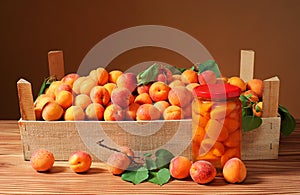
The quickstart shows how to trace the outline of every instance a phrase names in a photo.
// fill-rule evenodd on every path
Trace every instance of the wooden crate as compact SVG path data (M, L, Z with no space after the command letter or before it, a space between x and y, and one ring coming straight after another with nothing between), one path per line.
M28 81L21 79L17 83L21 116L19 123L20 132L23 146L24 159L29 160L33 152L37 149L42 148L46 148L53 152L56 160L68 160L69 155L73 152L79 150L84 150L91 153L94 160L104 160L108 158L109 151L98 146L97 141L104 139L104 143L110 146L115 147L123 145L127 145L135 150L139 156L146 152L157 150L159 148L165 148L177 155L183 155L191 158L192 120L163 121L163 120L139 122L135 121L120 121L116 122L98 121L36 121L33 106L33 99L31 85ZM255 159L276 159L278 155L280 128L280 117L277 116L279 88L279 79L276 77L265 80L264 105L264 113L262 126L253 131L242 134L242 157L244 160ZM247 81L253 77L254 55L254 51L241 51L241 77ZM51 75L56 75L63 76L63 68L62 52L49 52L49 70Z

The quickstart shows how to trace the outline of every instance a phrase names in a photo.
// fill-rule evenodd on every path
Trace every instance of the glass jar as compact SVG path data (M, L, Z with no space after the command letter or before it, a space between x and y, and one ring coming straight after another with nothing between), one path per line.
M192 123L193 138L192 141L192 149L193 161L202 160L206 160L212 163L217 170L218 175L222 175L222 168L226 162L228 160L233 157L241 158L241 151L242 107L239 98L241 92L240 88L229 84L215 84L213 85L201 85L195 88L196 97L193 102Z

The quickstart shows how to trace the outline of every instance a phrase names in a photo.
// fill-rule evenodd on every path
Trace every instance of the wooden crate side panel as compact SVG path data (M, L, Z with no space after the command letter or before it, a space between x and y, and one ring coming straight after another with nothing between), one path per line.
M262 117L263 121L262 125L258 128L249 132L243 132L242 135L242 159L245 160L271 159L276 159L278 158L278 154L280 134L280 121L281 121L280 117L271 117L269 118L263 118Z
M141 153L140 155L151 150L159 148L164 148L168 149L178 156L180 154L191 158L190 143L192 134L191 129L191 120L184 120L182 121L162 121L141 123L133 122L120 122L116 123L108 122L91 121L87 122L75 122L57 121L53 122L39 121L19 121L20 131L22 139L24 156L25 160L29 160L31 155L36 149L45 148L53 152L56 160L67 160L72 152L79 150L84 150L90 152L92 155L94 160L98 161L100 156L101 159L107 159L109 152L105 149L98 146L96 142L104 138L105 138L104 143L110 146L116 147L126 145Z

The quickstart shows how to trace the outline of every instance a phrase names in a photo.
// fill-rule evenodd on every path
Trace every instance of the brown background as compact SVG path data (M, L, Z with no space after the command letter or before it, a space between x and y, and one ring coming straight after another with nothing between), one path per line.
M0 119L16 119L20 118L16 89L16 82L22 77L32 82L35 96L43 80L48 75L47 60L47 51L58 49L64 51L66 72L76 72L85 55L94 45L109 35L123 29L139 25L162 25L176 28L193 36L205 46L219 65L223 75L230 76L239 75L239 55L241 49L252 49L256 51L255 68L255 77L265 79L276 75L281 79L280 94L280 104L285 105L296 118L300 118L299 90L300 22L300 0L254 0L250 1L232 0L207 1L201 0L159 0L143 1L139 0L101 1L83 0L79 1L67 0L61 1L57 0L45 1L1 0L0 5L0 16L1 34L0 39L1 81ZM190 65L186 59L175 53L167 50L148 47L128 51L117 57L109 65L104 65L111 69L116 68L124 70L133 65L147 60L161 61L181 67L189 67Z

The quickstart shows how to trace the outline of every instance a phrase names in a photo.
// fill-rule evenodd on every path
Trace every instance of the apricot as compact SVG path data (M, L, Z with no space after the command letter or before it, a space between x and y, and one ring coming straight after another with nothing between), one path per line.
M226 181L230 183L240 183L244 181L246 179L247 175L247 170L245 165L242 160L241 160L238 158L230 158L225 164L223 168L223 176Z
M62 82L67 84L72 88L75 81L76 80L80 77L77 73L70 73L66 75L61 79Z
M104 68L100 67L95 70L92 70L89 74L90 77L95 81L96 81L96 85L98 85L102 86L108 82L109 75L107 71Z
M185 107L186 105L190 103L193 98L193 96L191 92L185 87L184 87L178 86L180 87L175 87L170 90L168 95L168 99L171 104L174 105L181 107Z
M214 166L209 162L204 160L200 160L193 163L190 169L190 175L194 182L198 183L199 184L206 184L212 181L213 181L216 176L216 170Z
M113 70L109 72L108 75L108 81L109 83L113 83L116 84L117 80L119 77L120 76L124 73L123 72L119 70Z
M261 117L263 113L263 102L258 102L257 104L253 105L253 109L252 110L254 115L258 117Z
M42 94L35 100L34 104L34 108L36 119L37 120L41 120L42 118L42 111L45 105L49 102L53 102L54 100L52 96L44 94Z
M175 88L173 87L181 86L185 87L185 83L184 83L180 80L175 80L173 81L169 84L170 89L171 88Z
M159 111L154 105L150 104L144 104L140 106L137 111L136 116L136 120L156 120L160 119L161 116Z
M169 170L172 177L178 179L183 179L189 177L189 174L192 163L187 157L181 156L177 156L173 158L172 158L169 165Z
M97 103L92 103L88 105L85 110L85 114L87 119L90 120L101 120L103 119L104 111L105 110L103 106L101 104Z
M126 88L131 92L132 92L136 89L137 85L137 79L135 74L133 73L123 73L123 74L118 77L120 78L118 78L116 83L118 87L122 87Z
M253 79L247 82L247 89L251 90L255 92L259 98L261 98L263 94L264 84L262 80L258 79Z
M136 120L136 114L138 109L140 105L141 104L136 103L132 103L132 105L131 103L126 111L126 116L124 117L128 120Z
M90 97L92 101L92 102L96 103L100 103L101 105L106 106L110 100L110 96L109 93L105 87L101 86L96 86L92 88L90 92Z
M75 172L76 173L83 173L88 171L89 170L92 163L92 158L90 154L84 151L77 151L73 153L72 153L69 158L68 160L71 170Z
M150 85L151 87L152 83L150 83L143 85L139 85L137 88L137 90L138 94L147 93L149 93Z
M201 85L208 84L215 84L217 82L217 78L215 72L214 72L210 70L206 70L206 71L201 72L203 73L198 74L198 80Z
M236 76L232 76L234 77L230 77L227 82L232 85L239 87L243 93L246 89L246 84L244 80Z
M143 94L139 94L135 99L134 102L140 104L140 105L145 104L152 104L152 100L149 94L147 93L141 93Z
M240 150L237 148L227 148L224 153L221 157L221 166L223 167L227 161L231 158L235 157L240 158Z
M64 120L68 121L83 120L85 119L85 113L83 109L79 106L73 106L75 105L71 106L65 111L64 118Z
M108 83L102 86L106 89L107 89L107 92L108 90L110 97L112 92L112 91L118 86L114 83Z
M235 131L240 128L241 125L239 119L240 118L236 118L226 117L224 121L222 121L224 126L226 127L229 133L231 133Z
M252 102L258 102L259 100L259 98L256 93L252 90L248 90L244 92L243 95L245 96L249 96L249 100Z
M166 120L181 120L179 119L183 118L183 112L181 108L177 106L172 105L168 107L164 110L163 114L163 118Z
M187 85L186 84L186 88L193 93L194 96L196 96L194 92L194 89L200 85L199 83L191 83Z
M32 154L30 159L31 165L33 169L39 172L42 172L47 171L52 168L55 161L55 159L53 153L46 149L42 148L37 150Z
M234 133L229 134L228 138L223 142L226 147L236 147L240 146L241 142L241 132L237 130L237 131L232 132Z
M107 106L104 112L104 120L107 121L120 121L125 119L125 114L121 107L116 104L112 104L108 106Z
M80 88L83 81L87 79L87 77L80 77L74 81L72 89L75 94L80 94Z
M151 98L154 102L167 100L168 99L168 95L170 90L170 87L166 84L163 82L156 82L152 84L149 89L149 94Z
M74 105L76 106L80 106L83 110L86 109L87 106L91 103L92 103L90 96L86 94L80 94L76 96L74 101Z
M159 102L155 102L154 105L159 111L161 114L162 117L163 115L163 113L166 108L170 106L169 102L165 101L157 101Z
M183 83L187 84L192 83L198 83L198 77L197 72L196 72L192 70L189 69L185 70L183 73L182 71L181 77L181 81L182 79Z
M62 83L58 85L56 89L54 95L55 93L55 98L59 92L64 91L70 91L68 92L72 93L72 89L69 85L65 83Z
M63 90L63 91L58 92L57 96L56 94L56 99L55 101L64 109L66 109L72 105L73 100L73 96L71 92Z
M134 158L134 152L130 147L126 146L120 146L119 149L121 152L125 154L129 157Z
M122 108L127 108L130 104L132 96L130 90L124 87L116 87L112 92L111 97L111 101L112 103L117 105L121 107Z
M170 82L177 80L180 80L181 82L181 74L176 74L171 76L173 77L170 79Z
M210 138L217 139L219 141L223 141L227 139L228 137L228 131L226 127L221 124L218 120L210 119L207 124L205 128L205 130L207 134Z
M79 90L81 94L85 94L90 95L90 93L92 89L93 88L97 85L97 81L93 80L93 79L89 77L87 78L81 82L80 88Z
M62 82L63 81L53 81L50 85L48 89L46 90L45 94L50 96L55 99L55 92L57 88Z
M108 171L114 175L119 175L123 173L128 167L130 165L131 161L127 155L122 152L114 152L114 153L110 155L108 159L107 158Z
M47 121L50 121L59 120L62 116L64 112L63 108L56 102L48 102L44 107L42 111L42 118Z

